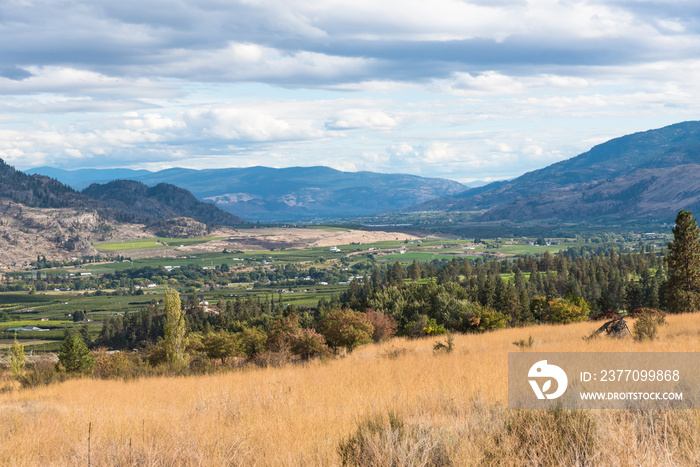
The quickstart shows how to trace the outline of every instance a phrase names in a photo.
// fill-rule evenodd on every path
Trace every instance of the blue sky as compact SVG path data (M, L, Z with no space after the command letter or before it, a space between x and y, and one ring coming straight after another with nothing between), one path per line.
M158 169L172 167L208 168L262 165L274 167L324 165L347 171L401 172L463 181L507 179L576 155L612 137L700 118L700 3L694 0L563 1L549 0L352 0L269 0L247 1L217 0L3 0L0 9L0 157L21 169L44 165L66 168L111 167Z

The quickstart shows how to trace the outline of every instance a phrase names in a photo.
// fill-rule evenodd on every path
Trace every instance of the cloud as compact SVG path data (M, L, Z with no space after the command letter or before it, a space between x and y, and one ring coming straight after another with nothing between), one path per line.
M231 107L218 107L216 108L203 108L191 110L185 113L184 120L188 130L193 138L204 138L211 137L222 140L252 142L262 142L300 140L317 138L321 136L321 132L313 128L309 122L299 121L289 121L267 113L256 110Z
M6 78L12 80L20 81L27 78L31 77L32 73L26 70L16 66L12 67L6 67L0 66L0 77Z
M80 1L68 0L0 1L0 132L0 156L24 166L46 163L65 166L136 165L154 167L179 165L316 165L445 176L459 179L508 177L590 149L591 142L697 117L700 112L700 60L696 59L700 27L700 4L693 0L563 0L384 0L330 0L322 2L303 0L206 0L194 2L163 0Z
M680 9L657 2L546 1L479 2L440 0L428 3L419 0L370 2L366 1L329 0L322 3L297 0L174 2L160 0L115 2L104 0L84 2L38 0L33 2L4 2L0 7L0 28L4 39L0 46L0 60L10 71L52 66L75 68L113 76L192 79L199 81L222 80L248 80L298 86L321 86L347 82L393 80L405 81L445 77L456 71L463 73L505 72L518 65L604 64L644 61L650 53L665 57L694 54L694 41L683 40L696 29L698 9L685 1L689 13L679 14Z
M467 73L455 73L451 82L442 88L446 92L452 93L458 95L479 95L518 94L524 91L525 86L516 79L492 71L474 75Z
M148 98L162 98L175 97L181 95L181 91L172 86L155 80L142 78L138 79L108 76L92 71L66 67L58 67L54 66L40 67L31 66L24 69L17 69L26 73L22 79L18 79L7 77L0 77L0 95L26 95L44 93L67 95L93 96L123 98L135 97Z
M383 111L374 109L370 110L366 109L348 109L340 112L327 121L325 125L327 129L336 130L366 129L375 130L389 130L397 126L398 122Z

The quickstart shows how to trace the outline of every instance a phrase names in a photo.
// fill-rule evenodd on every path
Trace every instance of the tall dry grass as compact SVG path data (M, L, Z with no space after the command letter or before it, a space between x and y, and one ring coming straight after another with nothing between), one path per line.
M700 351L700 314L668 317L655 341L637 342L630 338L582 340L600 324L593 323L508 329L482 335L455 335L455 352L436 354L432 351L435 338L423 340L394 339L386 344L363 346L345 358L299 366L245 370L224 374L184 378L152 378L128 381L72 380L56 385L0 394L0 465L144 465L338 465L342 463L384 465L697 465L700 461L700 422L697 411L512 411L507 409L507 352L520 350L512 342L532 336L534 342L529 351Z

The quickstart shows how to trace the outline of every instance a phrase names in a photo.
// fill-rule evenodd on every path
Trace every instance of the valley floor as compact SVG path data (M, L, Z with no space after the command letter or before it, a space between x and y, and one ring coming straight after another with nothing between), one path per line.
M457 335L453 353L435 355L432 346L438 338L415 340L396 339L380 345L362 346L346 357L299 366L242 370L210 376L179 378L149 378L129 381L73 380L58 385L0 393L0 465L194 465L340 465L343 460L361 462L395 461L421 465L442 462L446 465L697 465L700 460L700 417L697 410L653 411L515 411L507 409L507 353L519 350L512 342L532 336L535 344L527 351L624 352L635 351L700 352L700 315L669 316L656 341L639 343L630 338L582 340L601 324L588 323L508 329L480 335ZM364 458L353 457L352 446L357 447L363 432ZM374 449L378 457L366 454Z

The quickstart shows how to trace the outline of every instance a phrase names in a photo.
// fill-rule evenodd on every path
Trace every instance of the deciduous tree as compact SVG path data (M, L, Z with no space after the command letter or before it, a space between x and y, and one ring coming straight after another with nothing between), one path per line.
M320 323L320 329L326 340L329 346L336 348L343 347L350 351L356 347L364 344L372 342L373 326L362 313L356 312L349 309L343 309L330 312Z
M13 375L16 379L21 375L24 369L25 365L25 355L24 346L18 342L15 335L14 341L10 349L10 367Z
M181 303L179 294L175 289L166 288L164 304L166 315L166 321L164 327L164 342L167 362L176 367L183 366L186 362L185 348L187 344L184 313L181 307Z

